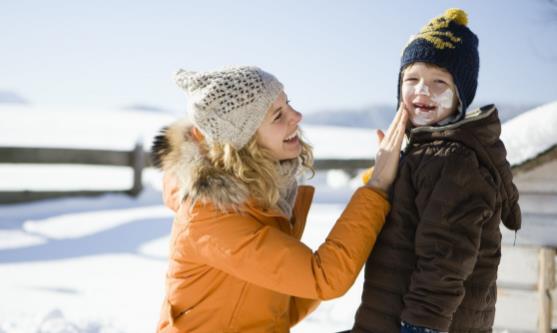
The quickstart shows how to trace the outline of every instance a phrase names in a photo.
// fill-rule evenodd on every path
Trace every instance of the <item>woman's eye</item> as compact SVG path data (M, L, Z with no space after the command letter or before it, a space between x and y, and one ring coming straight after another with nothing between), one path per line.
M410 78L406 78L405 77L404 82L416 82L419 80L416 78L408 77Z
M282 112L279 112L275 117L273 120L273 121L277 121L278 120L282 117Z

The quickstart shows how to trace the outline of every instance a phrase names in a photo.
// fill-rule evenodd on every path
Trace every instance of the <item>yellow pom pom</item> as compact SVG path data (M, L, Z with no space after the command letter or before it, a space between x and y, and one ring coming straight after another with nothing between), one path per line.
M468 20L467 13L464 11L460 9L456 8L452 8L445 11L444 16L450 20L455 21L461 25L467 26L466 25L468 24Z

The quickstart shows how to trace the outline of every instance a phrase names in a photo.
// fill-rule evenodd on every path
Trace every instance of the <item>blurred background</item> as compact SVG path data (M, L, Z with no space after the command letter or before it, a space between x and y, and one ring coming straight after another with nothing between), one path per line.
M472 108L495 102L504 123L502 136L521 196L523 228L517 235L504 231L495 333L550 332L557 324L557 293L555 287L555 249L557 245L557 80L557 0L436 1L432 0L260 1L237 0L171 1L31 1L1 1L0 7L0 333L101 333L154 332L163 296L172 213L161 204L161 173L149 167L148 150L159 128L186 114L186 97L173 81L173 73L180 68L203 71L231 65L258 65L281 79L292 105L304 114L304 134L315 149L316 161L330 163L312 179L300 180L318 187L302 241L315 250L322 243L353 191L361 182L357 173L371 164L377 147L374 129L387 127L395 112L400 55L408 39L432 18L455 6L468 12L469 27L479 36L480 68L478 91ZM341 298L323 303L312 315L295 327L292 332L335 332L351 328L360 298L363 280L361 273L351 290Z

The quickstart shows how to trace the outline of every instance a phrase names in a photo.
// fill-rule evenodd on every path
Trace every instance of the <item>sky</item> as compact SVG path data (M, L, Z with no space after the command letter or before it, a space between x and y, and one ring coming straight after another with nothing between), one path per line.
M408 39L432 18L452 7L463 8L468 14L470 28L479 36L481 65L476 103L543 104L557 99L554 80L557 72L557 5L548 0L516 0L422 1L403 0L380 1L362 0L330 1L309 0L261 1L236 0L172 1L29 1L3 1L0 7L0 90L14 92L36 105L115 108L137 105L147 105L179 112L185 111L186 99L173 82L173 74L179 67L191 70L210 70L232 65L256 65L276 75L283 83L293 105L302 112L342 109L358 109L375 104L395 104L398 69L402 49Z

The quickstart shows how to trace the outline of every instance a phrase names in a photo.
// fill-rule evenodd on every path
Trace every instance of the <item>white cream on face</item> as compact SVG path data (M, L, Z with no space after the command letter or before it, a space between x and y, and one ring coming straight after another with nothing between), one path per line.
M414 88L414 94L419 95L431 96L430 95L429 88L426 84L425 85L423 80L420 80L416 86Z
M452 113L454 97L454 92L449 88L445 89L441 94L429 94L429 89L421 80L414 90L414 94L417 95L419 91L427 92L427 96L430 96L431 100L436 106L436 108L432 110L422 110L419 108L415 108L410 121L416 126L423 126L436 124L448 117ZM417 87L421 85L423 87ZM422 93L423 96L426 93Z
M453 105L454 95L453 91L449 88L447 88L444 92L438 95L433 95L431 99L438 105L438 108L450 109Z
M435 119L435 114L434 116L435 111L425 112L421 112L423 111L416 110L411 118L411 122L416 126L422 126L429 125L433 123Z
M402 100L408 109L411 123L415 126L440 125L450 121L451 115L456 111L455 104L457 101L454 82L450 73L442 69L435 66L429 66L425 63L417 62L405 68L401 80L401 90Z

